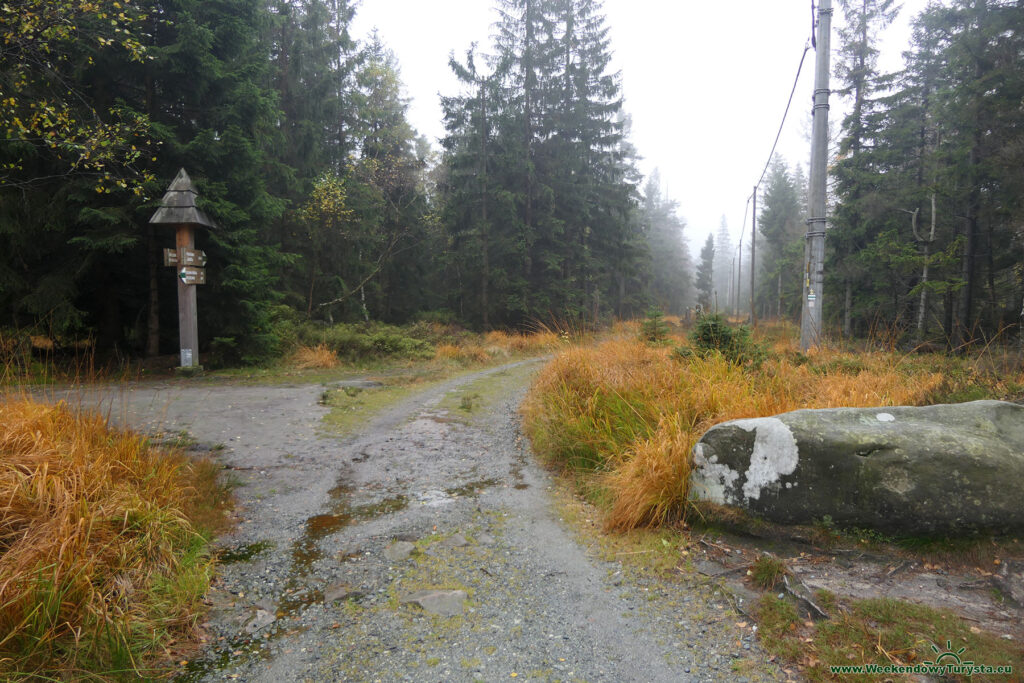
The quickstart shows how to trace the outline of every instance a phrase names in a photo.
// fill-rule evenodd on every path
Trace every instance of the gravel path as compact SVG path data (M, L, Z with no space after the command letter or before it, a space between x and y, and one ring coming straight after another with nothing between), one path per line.
M240 485L236 490L242 522L231 536L220 540L225 551L207 628L211 640L178 678L183 681L490 681L525 678L553 681L751 681L784 679L759 650L752 631L715 586L698 581L668 582L596 557L559 519L548 475L536 465L520 432L516 408L538 362L524 361L468 375L429 388L380 412L352 437L331 436L321 427L323 386L238 386L181 382L127 386L107 396L95 395L112 417L141 430L185 430L202 443L225 445L219 454Z

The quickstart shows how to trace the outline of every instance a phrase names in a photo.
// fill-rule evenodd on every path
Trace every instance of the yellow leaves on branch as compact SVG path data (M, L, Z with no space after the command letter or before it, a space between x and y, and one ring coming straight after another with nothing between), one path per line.
M8 67L4 96L0 103L0 127L7 140L30 144L48 150L64 163L67 172L96 172L105 167L117 167L138 178L141 174L131 166L142 158L138 146L148 146L149 121L137 113L116 109L101 113L81 103L87 99L82 94L67 90L59 73L76 59L92 64L96 50L123 49L134 62L147 58L146 48L136 35L149 16L132 0L8 0L0 3L0 38ZM2 170L11 176L0 175L0 185L16 181L23 164L15 161L5 164Z
M117 45L125 49L134 60L141 61L145 55L145 47L134 35L134 29L148 19L148 13L134 5L132 0L113 2L106 0L13 0L0 4L0 39L15 52L15 61L27 56L30 51L58 54L66 53L62 45L79 40L84 32L91 31L95 20L104 20L102 25L109 26L109 32L118 37L111 37L100 33L95 37L104 46Z
M315 237L325 231L332 231L339 230L351 217L354 212L346 207L347 192L343 180L335 175L327 173L319 177L315 182L309 198L299 211L300 218L306 225L311 237Z

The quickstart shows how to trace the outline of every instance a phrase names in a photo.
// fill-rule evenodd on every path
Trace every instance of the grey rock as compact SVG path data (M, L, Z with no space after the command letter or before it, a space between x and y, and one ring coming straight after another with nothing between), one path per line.
M248 634L253 634L272 624L276 619L274 614L262 608L257 608L253 610L252 616L244 623L243 631Z
M998 401L977 401L969 403L919 407L801 410L772 417L730 421L709 429L694 448L695 469L691 479L694 497L742 508L779 523L809 523L828 515L837 525L870 527L897 533L928 534L1024 530L1024 508L1018 500L1024 484L1024 406Z
M397 541L388 546L384 552L385 557L392 562L400 562L409 558L415 549L415 545L407 541Z
M462 590L421 590L401 597L399 602L416 604L429 613L444 616L453 616L463 613L464 603L468 594Z
M477 543L483 546L489 546L494 545L495 541L494 537L489 534L485 533L481 533L476 536Z
M364 596L366 592L353 588L350 584L343 582L338 582L326 588L323 593L325 603L329 604L342 601L349 599L357 599Z
M470 545L463 535L459 534L455 534L438 542L438 545L443 548L461 548Z
M1024 561L1016 560L1003 560L999 573L993 579L996 588L1000 590L1004 597L1018 606L1024 607Z

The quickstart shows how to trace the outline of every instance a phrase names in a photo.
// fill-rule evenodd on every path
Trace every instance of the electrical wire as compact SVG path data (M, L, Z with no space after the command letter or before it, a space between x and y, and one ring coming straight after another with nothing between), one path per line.
M817 49L816 42L816 27L817 25L815 7L815 1L811 0L810 8L811 10L811 32L810 39L812 47L816 50Z
M770 152L763 170L758 180L755 184L755 190L760 185L764 178L770 165L787 118L798 83L807 52L810 50L810 43L805 43L791 91L788 99L787 104Z
M740 235L740 242L742 242L742 236L745 229L748 212L750 208L751 199L753 195L748 196L745 207L745 211L743 220L741 224ZM742 259L742 253L741 256Z

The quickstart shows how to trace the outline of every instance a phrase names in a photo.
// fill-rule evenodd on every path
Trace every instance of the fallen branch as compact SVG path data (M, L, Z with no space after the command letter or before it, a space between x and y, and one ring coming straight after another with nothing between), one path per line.
M804 604L810 608L813 612L817 614L822 618L827 619L831 617L820 607L813 602L807 595L796 592L790 585L789 576L783 576L783 584L787 592L799 602ZM794 581L802 588L804 592L809 593L809 590L805 584L794 577Z

